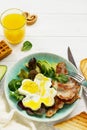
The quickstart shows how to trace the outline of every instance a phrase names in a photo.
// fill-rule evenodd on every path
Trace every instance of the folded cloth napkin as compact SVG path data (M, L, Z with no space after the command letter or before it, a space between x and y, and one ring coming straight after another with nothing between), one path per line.
M19 117L18 115L14 109L10 110L10 108L5 98L5 96L2 88L0 84L0 130L16 130L14 129L19 130L19 129L24 130L37 130L34 123L33 122L28 120L28 121L23 117L22 119L20 115Z
M47 123L35 122L27 119L19 115L15 110L10 108L6 100L5 95L3 91L3 87L1 86L4 86L0 84L0 130L45 130L43 129L50 130L54 130L52 126L53 125L51 125Z

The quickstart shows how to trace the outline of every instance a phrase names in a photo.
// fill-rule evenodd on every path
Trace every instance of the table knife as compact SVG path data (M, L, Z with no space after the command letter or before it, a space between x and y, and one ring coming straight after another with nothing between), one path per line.
M68 54L67 52L68 56L68 60L77 68L77 66L73 57L72 53L70 49L70 47L68 47Z
M69 46L67 50L68 60L78 69L73 56L71 50ZM87 98L87 87L83 87L83 91L86 98Z

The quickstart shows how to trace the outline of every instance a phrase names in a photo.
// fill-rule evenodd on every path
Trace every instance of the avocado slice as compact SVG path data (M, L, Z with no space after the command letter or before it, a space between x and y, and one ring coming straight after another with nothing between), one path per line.
M1 80L4 76L7 70L7 66L5 65L0 65L0 82Z

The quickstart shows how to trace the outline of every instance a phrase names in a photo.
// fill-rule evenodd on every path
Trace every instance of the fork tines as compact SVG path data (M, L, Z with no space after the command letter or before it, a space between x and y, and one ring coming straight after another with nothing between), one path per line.
M81 83L84 79L84 77L82 75L75 72L69 72L69 76L70 76L76 80L77 81Z

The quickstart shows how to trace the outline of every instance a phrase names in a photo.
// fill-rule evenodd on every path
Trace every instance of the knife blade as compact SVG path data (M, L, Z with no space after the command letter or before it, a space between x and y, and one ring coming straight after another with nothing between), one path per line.
M67 51L68 59L68 60L78 69L73 56L71 50L69 46ZM84 96L86 97L87 100L87 87L83 87Z
M68 56L68 60L77 68L77 66L73 57L70 47L68 47L68 54L67 52Z

